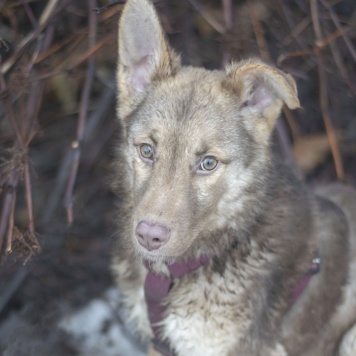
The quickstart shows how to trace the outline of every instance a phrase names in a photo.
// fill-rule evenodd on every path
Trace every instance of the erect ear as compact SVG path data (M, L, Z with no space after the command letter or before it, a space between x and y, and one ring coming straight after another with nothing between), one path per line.
M232 64L226 68L226 78L223 83L224 87L233 90L237 95L239 102L240 100L241 113L248 128L256 133L258 138L267 141L273 129L277 119L280 114L283 104L286 104L291 110L300 107L297 92L296 84L292 76L283 72L260 61L254 59Z
M128 0L124 8L119 25L119 51L118 74L119 104L119 116L122 119L132 112L145 96L151 84L156 80L161 80L166 77L174 75L180 65L179 57L170 49L167 43L155 9L149 0Z

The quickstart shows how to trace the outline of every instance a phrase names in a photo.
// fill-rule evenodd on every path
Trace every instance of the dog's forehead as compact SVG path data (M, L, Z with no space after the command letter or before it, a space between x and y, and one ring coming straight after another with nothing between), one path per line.
M151 130L165 134L169 132L179 133L185 136L189 136L194 135L198 140L201 135L208 139L213 137L216 138L219 136L224 137L229 136L229 133L234 132L235 138L238 130L238 111L233 109L233 99L231 94L224 91L221 84L224 76L223 72L217 71L211 71L188 67L181 71L174 77L157 84L148 95L145 101L138 112L136 129Z
M188 67L182 70L174 77L170 78L159 85L155 94L163 110L170 114L171 119L178 121L185 121L189 122L193 119L197 121L209 116L217 116L221 111L224 98L221 92L222 73L218 71L211 71Z

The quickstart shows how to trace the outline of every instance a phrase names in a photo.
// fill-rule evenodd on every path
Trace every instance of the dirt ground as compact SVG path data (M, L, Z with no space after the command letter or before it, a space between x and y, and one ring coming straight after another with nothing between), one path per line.
M91 0L79 2L38 0L20 1L0 0L0 193L1 205L0 248L0 354L5 356L96 355L96 351L79 351L75 341L57 327L60 320L96 300L106 298L113 281L110 271L110 258L115 237L115 207L120 200L110 192L111 169L119 127L115 119L115 73L117 46L117 22L123 5L115 5L98 14L93 9L109 2ZM356 4L353 0L293 1L286 0L224 1L163 0L155 2L172 45L181 55L184 63L218 69L232 58L259 56L293 75L297 80L302 109L292 113L284 111L275 139L277 149L300 177L313 185L338 180L356 187ZM138 340L123 332L133 345ZM137 351L126 351L139 355L143 348L140 344ZM109 327L101 332L108 334Z

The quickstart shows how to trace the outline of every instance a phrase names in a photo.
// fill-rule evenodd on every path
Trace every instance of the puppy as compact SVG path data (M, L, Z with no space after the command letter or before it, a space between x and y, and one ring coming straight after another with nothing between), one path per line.
M356 194L351 188L333 186L314 192L297 180L289 170L277 161L271 149L271 136L283 104L292 109L299 108L296 84L291 76L256 59L234 62L221 71L181 66L179 56L168 46L154 6L147 0L127 0L119 25L118 100L118 117L122 128L117 150L116 169L113 185L120 199L118 218L119 237L113 260L113 269L122 295L128 322L135 326L138 333L151 342L151 354L207 356L212 355L267 356L278 355L307 356L356 355L356 305Z

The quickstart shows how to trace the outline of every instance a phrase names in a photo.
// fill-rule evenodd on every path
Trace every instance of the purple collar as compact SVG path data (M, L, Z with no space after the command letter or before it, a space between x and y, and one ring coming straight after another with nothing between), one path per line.
M164 276L155 274L150 268L149 262L145 262L145 265L148 271L144 285L145 298L148 309L148 314L154 337L152 341L154 348L163 355L168 356L174 355L168 344L164 339L161 327L159 324L163 319L165 308L163 303L164 299L168 294L173 284L174 280L194 271L207 263L211 259L207 256L202 256L196 260L184 261L178 262L167 266L171 276ZM310 282L311 277L319 272L320 266L320 258L316 256L313 260L306 275L302 279L292 290L290 302L290 307L297 301Z
M165 307L162 303L164 299L167 295L174 282L174 279L179 278L193 271L206 264L211 259L207 256L201 256L200 258L195 260L178 262L167 266L171 276L164 276L155 274L150 268L149 263L146 262L145 265L148 270L144 286L145 297L148 309L148 314L150 322L154 335L153 344L156 350L160 352L164 355L172 355L172 352L169 346L164 340L161 328L158 323L162 321Z
M299 298L308 285L312 276L318 273L320 269L320 259L319 257L315 257L312 261L312 262L307 273L292 290L290 301L290 306L291 306L296 303L296 302Z

